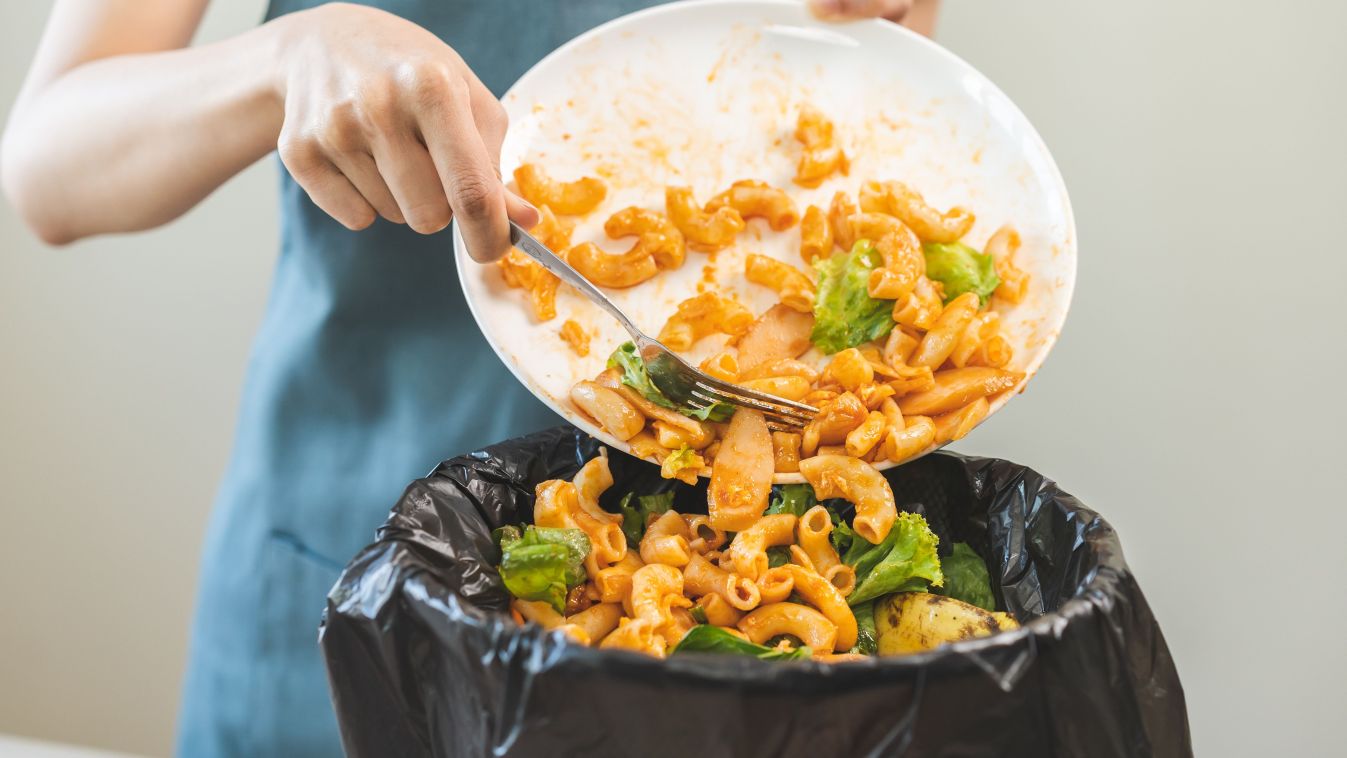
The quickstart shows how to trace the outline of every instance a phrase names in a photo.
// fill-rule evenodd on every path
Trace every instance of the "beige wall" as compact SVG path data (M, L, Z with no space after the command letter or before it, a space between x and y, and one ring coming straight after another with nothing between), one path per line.
M1339 478L1344 416L1336 380L1347 370L1338 300L1347 271L1338 223L1347 198L1344 84L1347 5L1308 1L1281 17L1219 1L1102 3L948 1L940 39L999 83L1026 111L1053 149L1071 189L1080 227L1081 267L1075 307L1061 344L1029 392L961 446L966 451L1010 457L1047 472L1113 521L1165 630L1187 689L1196 746L1202 756L1327 755L1336 744L1347 671L1340 584L1347 575L1347 521ZM61 251L44 250L0 208L0 730L158 755L169 750L200 538L209 502L225 459L248 342L261 314L275 246L273 168L264 163L228 185L186 218L153 234L86 242ZM0 6L0 103L10 103L46 11L41 2ZM248 27L261 16L260 0L215 2L204 36L213 38Z

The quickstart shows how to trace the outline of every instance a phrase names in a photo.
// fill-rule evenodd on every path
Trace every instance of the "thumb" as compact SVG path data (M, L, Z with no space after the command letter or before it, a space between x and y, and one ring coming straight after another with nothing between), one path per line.
M884 18L896 22L901 20L912 7L912 0L807 0L808 9L819 19L829 21L839 21L870 18Z
M526 229L531 229L539 223L541 219L540 213L535 207L513 192L506 189L506 204L508 217Z

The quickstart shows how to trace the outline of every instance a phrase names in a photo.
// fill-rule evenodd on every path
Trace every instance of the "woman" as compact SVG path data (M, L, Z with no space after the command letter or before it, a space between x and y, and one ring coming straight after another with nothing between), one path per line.
M508 249L507 217L531 226L538 213L502 186L496 164L507 121L495 96L548 51L592 26L657 2L646 0L385 0L365 6L274 0L263 26L217 44L188 47L208 0L59 0L5 133L1 161L5 191L26 222L47 242L59 245L94 234L148 229L176 218L245 167L276 149L282 162L282 244L271 297L248 370L234 452L209 525L177 749L187 756L335 755L341 752L315 635L325 596L343 563L367 542L404 485L445 457L549 425L557 419L511 379L472 324L456 282L447 225L455 218L475 259L492 262ZM934 1L914 0L815 0L814 11L826 17L904 16L929 30Z

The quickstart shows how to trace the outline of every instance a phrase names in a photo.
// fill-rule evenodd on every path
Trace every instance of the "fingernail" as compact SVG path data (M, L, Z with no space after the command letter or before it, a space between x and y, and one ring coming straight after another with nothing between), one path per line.
M541 214L537 207L521 197L516 195L521 205L532 212L533 216L531 220L526 222L524 218L515 219L528 228L531 228L541 221Z
M810 6L814 14L821 17L830 17L840 15L843 9L843 5L842 0L811 0Z

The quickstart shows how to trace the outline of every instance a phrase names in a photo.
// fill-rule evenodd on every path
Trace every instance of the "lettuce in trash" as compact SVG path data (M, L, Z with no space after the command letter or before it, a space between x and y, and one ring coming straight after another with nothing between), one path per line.
M627 493L619 503L619 512L623 516L622 529L629 545L634 546L639 544L649 524L672 508L674 497L673 491L658 494L637 496L633 493Z
M812 655L812 650L808 647L802 646L787 651L756 644L741 638L719 627L704 624L693 627L685 635L671 653L703 652L746 655L756 657L763 660L808 660Z
M715 403L703 408L679 407L672 401L654 384L634 343L629 341L618 347L609 358L607 366L622 371L621 382L631 388L650 402L661 407L673 410L683 415L700 420L718 422L728 421L734 413L734 407L726 403Z
M818 279L817 295L814 308L815 324L810 339L824 354L831 354L884 337L893 329L892 309L894 301L871 298L868 293L869 273L883 261L868 240L859 240L850 252L840 253L816 264Z
M954 543L952 555L941 559L941 566L944 577L944 585L938 593L979 607L988 611L995 611L995 600L992 589L990 575L986 564L978 553L966 543Z
M847 599L849 605L856 607L876 598L896 592L927 590L928 586L939 587L943 585L943 575L937 551L938 539L920 514L903 512L899 514L888 535L879 545L875 545L856 535L842 560L856 570L856 587Z
M498 570L507 590L518 599L548 602L559 613L564 612L566 596L569 589L585 581L586 574L582 565L592 546L583 530L571 528L547 528L528 525L521 529L508 525L492 532L502 553Z
M849 524L839 518L834 518L834 527L829 536L832 546L839 556L845 556L851 552L851 548L858 540L867 545L863 539L859 538ZM830 511L830 515L836 516L835 511Z
M800 517L817 503L816 497L813 489L809 484L786 484L778 487L774 490L768 508L764 511L764 515L770 515L780 513L788 513Z
M1001 282L996 273L993 256L983 254L962 243L955 242L946 244L928 243L923 245L927 277L942 284L946 303L967 292L976 292L984 306L993 292Z
M869 601L852 609L857 623L858 633L856 644L848 652L874 656L877 652L878 638L876 624L874 618L874 601Z

